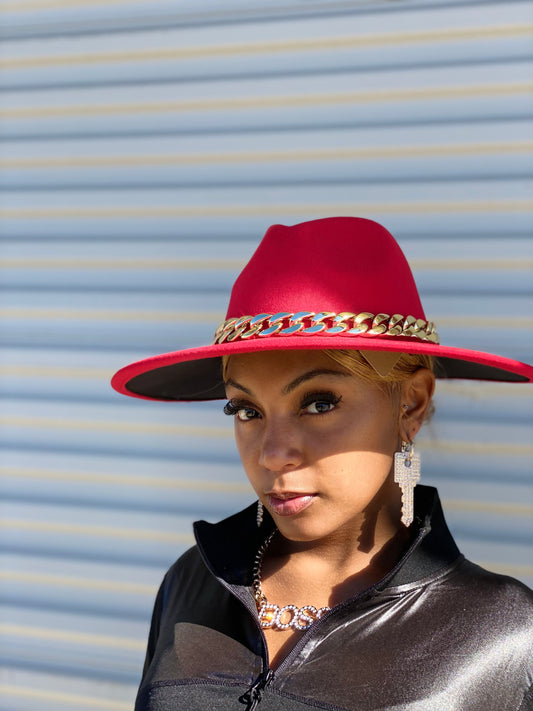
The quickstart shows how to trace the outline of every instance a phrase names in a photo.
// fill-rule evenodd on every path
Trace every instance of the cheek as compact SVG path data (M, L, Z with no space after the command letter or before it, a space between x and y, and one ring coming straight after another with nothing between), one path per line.
M235 442L242 463L246 473L250 479L254 473L254 463L256 463L258 459L258 451L255 439L250 432L242 432L242 427L237 422L235 425Z
M398 430L393 419L386 413L380 416L348 420L343 426L330 431L326 437L315 440L314 446L321 449L324 456L340 454L352 455L356 461L358 457L363 458L367 455L384 455L391 458L396 450L398 441Z
M391 408L388 405L377 409L364 423L360 431L360 448L366 451L376 452L385 454L392 456L397 447L399 432L399 428Z
M329 457L321 469L320 485L316 488L320 489L332 517L346 515L361 512L369 506L390 479L390 474L392 466L392 457L387 454L371 451L360 452Z
M238 416L234 416L234 435L235 441L239 450L250 447L255 438L256 439L257 435L253 436L256 429L254 426L255 422L251 421L247 422L239 420Z
M322 460L322 475L326 481L332 483L339 490L345 490L354 491L354 487L359 491L373 490L387 478L392 468L393 458L391 454L377 451L359 451L333 455Z

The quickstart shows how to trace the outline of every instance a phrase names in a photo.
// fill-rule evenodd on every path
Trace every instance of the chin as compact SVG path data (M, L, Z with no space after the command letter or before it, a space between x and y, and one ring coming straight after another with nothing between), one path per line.
M324 519L318 520L314 519L310 516L305 516L301 515L296 517L284 517L274 516L274 520L278 529L284 538L296 542L309 542L321 540L335 534L337 529L330 526L324 526Z

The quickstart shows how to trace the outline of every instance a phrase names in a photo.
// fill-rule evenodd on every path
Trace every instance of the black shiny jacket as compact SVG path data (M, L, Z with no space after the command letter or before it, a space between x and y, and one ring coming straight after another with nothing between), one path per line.
M273 523L269 518L258 532L254 506L217 524L195 523L197 546L185 553L167 573L156 600L143 679L137 699L136 711L217 711L221 710L296 711L313 708L334 711L532 711L533 705L533 593L516 580L487 572L462 557L446 526L436 490L417 486L412 541L394 569L376 585L336 607L309 628L275 672L269 670L268 655L250 589L253 559Z

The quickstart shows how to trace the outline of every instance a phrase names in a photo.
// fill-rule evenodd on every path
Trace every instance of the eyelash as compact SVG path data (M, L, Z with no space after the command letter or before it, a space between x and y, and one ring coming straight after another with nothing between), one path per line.
M301 409L305 409L314 403L326 403L333 406L330 410L319 414L326 414L337 406L341 400L341 396L337 396L332 392L317 391L313 392L309 392L302 397Z
M341 396L338 396L331 392L325 392L310 392L305 394L302 398L300 409L304 410L314 403L325 403L332 406L331 409L320 413L309 413L315 415L322 415L326 414L335 408L341 400ZM259 413L254 407L245 402L234 400L230 400L224 405L223 412L229 416L236 416L241 410L248 410ZM255 416L248 419L255 419Z
M234 400L230 400L224 405L223 410L224 414L229 416L233 416L237 414L240 410L246 407L244 404Z
M227 415L232 416L237 416L242 422L248 421L252 419L256 419L256 416L251 417L248 419L243 419L239 417L239 413L246 410L252 411L257 414L258 414L256 409L250 405L244 402L233 400L229 400L223 408L223 412Z

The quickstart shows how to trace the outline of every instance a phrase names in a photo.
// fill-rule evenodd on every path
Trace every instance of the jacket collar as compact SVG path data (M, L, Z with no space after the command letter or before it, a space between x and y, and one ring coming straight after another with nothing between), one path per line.
M231 585L251 586L253 568L258 549L275 525L265 509L264 521L259 529L256 524L256 503L242 511L216 524L200 521L194 523L194 532L199 549L208 567L214 575ZM415 582L433 574L457 560L460 553L446 524L436 488L418 485L415 489L415 518L412 525L413 534L404 553L394 568L373 588L382 589Z

